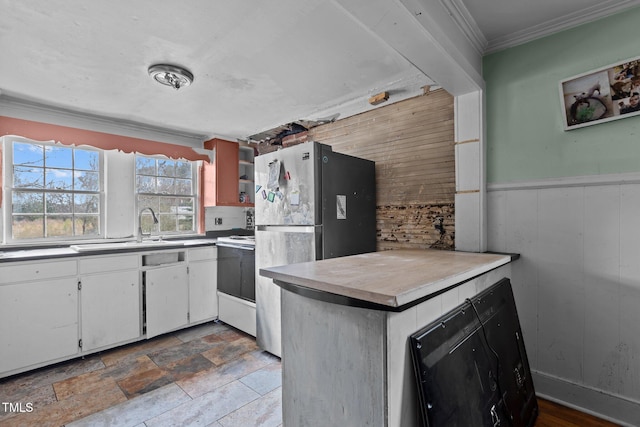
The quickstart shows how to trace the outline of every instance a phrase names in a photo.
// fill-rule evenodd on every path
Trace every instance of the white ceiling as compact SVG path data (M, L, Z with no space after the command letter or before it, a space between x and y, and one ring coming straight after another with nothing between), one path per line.
M180 2L161 0L92 0L0 0L0 99L17 100L74 112L206 137L246 138L293 121L345 117L373 108L366 100L377 92L388 91L392 102L421 94L425 85L438 86L424 67L402 54L398 43L412 44L418 52L423 41L408 36L403 40L386 40L383 31L377 31L377 22L401 9L426 7L429 0L279 0L271 3L258 0L191 0ZM440 0L442 6L464 26L464 33L481 54L500 49L635 6L640 0ZM154 82L146 73L149 66L160 62L185 66L196 76L192 86L177 91Z

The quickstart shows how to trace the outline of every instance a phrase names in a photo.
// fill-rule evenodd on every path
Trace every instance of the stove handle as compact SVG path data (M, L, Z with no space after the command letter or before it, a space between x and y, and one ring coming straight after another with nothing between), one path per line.
M216 243L216 246L221 247L237 248L240 249L254 251L255 249L253 246L239 245L227 243L222 242L224 243Z

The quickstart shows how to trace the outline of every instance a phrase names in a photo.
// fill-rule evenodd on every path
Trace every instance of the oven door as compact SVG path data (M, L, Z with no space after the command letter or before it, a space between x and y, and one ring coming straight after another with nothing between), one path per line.
M253 247L245 246L237 246L232 244L218 243L218 254L217 287L218 291L249 301L255 302L255 252Z

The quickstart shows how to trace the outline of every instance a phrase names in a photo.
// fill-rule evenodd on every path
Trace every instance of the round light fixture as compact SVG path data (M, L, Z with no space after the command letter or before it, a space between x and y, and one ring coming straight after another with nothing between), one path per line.
M193 82L194 78L193 74L184 68L175 65L161 64L157 64L149 67L148 72L151 77L156 81L164 85L173 87L176 90L190 85Z

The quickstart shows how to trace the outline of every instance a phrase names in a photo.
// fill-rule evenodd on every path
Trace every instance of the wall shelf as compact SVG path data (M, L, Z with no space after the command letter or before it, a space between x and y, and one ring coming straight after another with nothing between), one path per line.
M255 201L254 180L254 158L255 154L254 149L252 146L241 143L238 144L239 151L238 155L239 175L239 200L240 200L242 193L247 200L242 204L253 206Z

